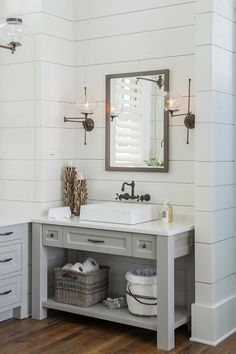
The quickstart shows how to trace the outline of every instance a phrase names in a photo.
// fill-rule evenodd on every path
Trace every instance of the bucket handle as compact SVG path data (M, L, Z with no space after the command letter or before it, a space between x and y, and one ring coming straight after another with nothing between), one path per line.
M137 298L137 296L132 293L130 289L129 285L127 285L128 291L126 291L126 294L130 295L132 297L138 302L144 305L149 305L154 306L152 305L157 305L157 302L153 303L154 304L148 303L143 302ZM148 299L152 300L156 300L156 298L151 297Z

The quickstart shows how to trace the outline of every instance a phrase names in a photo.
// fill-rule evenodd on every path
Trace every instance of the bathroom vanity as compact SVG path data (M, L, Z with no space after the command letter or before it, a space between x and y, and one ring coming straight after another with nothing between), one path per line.
M56 222L46 219L33 220L32 271L32 317L40 320L47 317L47 309L54 309L125 324L157 331L157 345L159 349L170 350L175 347L174 330L189 321L191 304L194 300L194 271L193 242L193 217L176 217L172 224L164 224L160 221L155 221L132 225L91 222L81 221L75 217L69 221L61 222ZM128 309L112 310L107 309L102 303L86 308L56 302L51 294L50 285L52 274L49 270L49 264L56 266L62 266L63 262L71 260L70 255L74 252L87 252L92 254L96 252L97 256L104 260L110 255L115 258L122 269L122 261L127 258L135 263L139 260L142 264L153 261L157 267L157 282L158 286L157 317L140 317L129 314ZM175 260L183 257L187 263L186 276L187 302L185 307L175 307Z

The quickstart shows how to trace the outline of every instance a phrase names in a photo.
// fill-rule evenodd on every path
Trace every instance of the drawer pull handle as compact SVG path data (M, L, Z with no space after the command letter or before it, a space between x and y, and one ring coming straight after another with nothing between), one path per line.
M11 261L12 260L14 259L12 258L7 258L9 259L0 260L0 263L6 263Z
M100 243L98 244L105 243L105 241L103 240L98 240L88 239L88 242L95 243Z
M52 233L50 233L49 236L50 238L54 238L54 234Z
M12 290L7 290L9 291L6 291L2 293L0 293L0 296L6 295L12 292Z
M0 233L0 236L8 236L14 233L12 232L7 232L5 233Z
M142 248L144 249L148 248L147 247L146 243L142 243Z

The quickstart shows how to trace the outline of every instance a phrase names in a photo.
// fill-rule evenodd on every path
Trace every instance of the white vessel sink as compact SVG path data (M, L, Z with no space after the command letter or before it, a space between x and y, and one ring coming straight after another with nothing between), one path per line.
M105 203L101 203L85 205L81 205L80 216L80 220L92 221L112 223L127 224L131 225L150 221L158 219L158 211L157 206L145 204L139 204L119 202L107 202Z

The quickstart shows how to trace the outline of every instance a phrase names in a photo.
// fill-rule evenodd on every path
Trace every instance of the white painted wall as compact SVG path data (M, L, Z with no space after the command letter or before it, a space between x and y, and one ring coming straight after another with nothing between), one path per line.
M39 88L37 79L39 72L39 65L37 61L39 56L37 39L37 35L40 31L41 17L41 6L40 1L10 1L4 0L0 4L1 23L5 22L5 17L18 14L22 17L25 24L29 26L31 30L31 35L26 46L18 49L14 55L5 50L0 50L1 60L1 89L0 93L1 101L1 138L0 142L1 146L1 182L0 186L1 208L1 214L10 211L14 213L23 209L28 212L37 208L37 203L40 198L40 186L36 177L36 168L37 164L36 160L37 142L36 136L37 132L37 111L36 107L39 96Z
M1 22L5 22L5 17L15 15L22 17L24 22L30 29L31 35L25 45L18 49L14 55L5 50L1 50L1 90L0 94L1 106L1 167L0 174L1 182L0 186L1 214L13 214L35 215L45 211L51 206L60 205L62 198L62 167L68 159L73 158L73 130L63 124L63 115L70 114L74 93L74 80L73 15L73 1L67 1L37 0L31 1L3 0L0 6Z
M66 1L42 0L42 34L40 35L41 53L41 97L39 110L40 124L38 130L40 145L39 153L37 157L40 165L39 177L41 184L41 211L46 212L49 207L60 205L63 198L63 191L62 174L63 166L73 157L74 141L74 136L73 129L64 123L63 116L73 114L74 88L74 51L73 4L72 0Z
M196 105L197 123L195 137L195 157L196 161L195 190L195 222L196 230L195 235L196 291L196 301L193 306L192 321L192 336L194 340L214 345L236 330L235 265L235 232L234 217L235 213L234 158L234 104L235 98L234 75L235 60L234 47L235 38L234 9L234 1L207 1L200 0L196 2L197 7L196 28Z
M169 198L176 213L192 214L194 203L194 132L190 133L191 144L186 146L186 130L183 125L183 117L170 119L170 173L147 173L105 172L105 146L104 142L105 126L105 75L125 72L170 69L170 86L172 90L186 96L188 88L188 78L192 77L194 89L195 69L195 1L172 0L138 1L126 1L122 0L118 2L103 0L97 5L97 0L75 0L75 49L76 93L77 99L83 95L84 80L89 91L98 102L98 107L95 112L94 117L96 127L93 132L88 134L88 146L83 146L83 133L82 129L76 129L76 138L75 153L76 165L84 174L88 181L89 200L92 202L100 200L114 200L115 194L120 191L122 182L126 181L135 180L137 193L150 193L152 203L161 204L164 199ZM187 107L183 107L184 112Z

